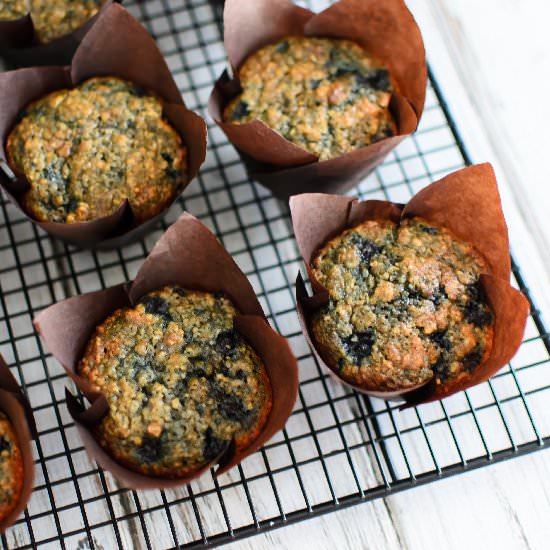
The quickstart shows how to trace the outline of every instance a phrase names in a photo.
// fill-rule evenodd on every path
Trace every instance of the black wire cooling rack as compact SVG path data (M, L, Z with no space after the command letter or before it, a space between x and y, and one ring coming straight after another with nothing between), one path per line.
M64 404L64 389L68 381L60 366L46 353L30 321L39 310L69 295L100 289L132 278L161 232L160 228L139 243L109 252L82 251L49 239L3 200L0 204L0 348L29 395L40 431L35 447L37 485L24 517L0 539L4 548L141 548L158 549L215 545L251 535L543 448L550 437L550 416L544 406L550 390L550 347L547 333L534 305L522 347L512 363L486 383L439 403L399 412L397 405L363 397L333 382L317 365L300 331L295 311L293 282L301 263L290 228L287 206L248 179L235 151L217 128L211 126L208 157L199 176L169 213L164 228L186 208L213 229L252 281L273 326L288 338L300 364L300 390L296 407L284 431L242 464L216 480L211 473L177 491L128 492L87 458ZM188 106L205 116L205 106L212 83L227 63L220 35L219 6L200 0L152 0L126 4L157 38ZM382 198L403 202L428 183L469 162L437 86L432 77L421 127L357 190L361 198ZM514 282L528 295L518 266L514 266Z

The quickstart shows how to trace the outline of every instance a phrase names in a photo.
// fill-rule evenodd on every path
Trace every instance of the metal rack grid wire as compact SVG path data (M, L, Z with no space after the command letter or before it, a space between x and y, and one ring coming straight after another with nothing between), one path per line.
M416 486L543 448L550 438L550 416L544 406L550 390L550 348L548 335L534 304L522 347L513 361L489 382L441 402L401 412L396 404L365 398L332 381L315 361L301 333L295 312L293 283L301 263L290 228L287 206L249 180L236 152L217 128L210 124L209 153L199 177L167 215L164 225L142 241L108 253L84 251L53 241L26 220L4 198L0 203L0 349L31 399L39 431L35 446L37 486L24 516L1 539L3 548L154 548L199 547L227 542ZM64 404L64 387L69 383L59 364L47 353L31 324L32 317L43 308L67 296L99 289L131 279L162 231L185 209L197 216L214 231L250 279L273 326L288 338L300 364L300 390L295 409L284 431L239 466L217 479L211 473L179 490L140 492L126 490L87 458ZM152 0L126 4L155 36L168 61L188 106L206 116L205 106L212 83L227 63L220 35L219 9L204 0ZM404 142L356 191L361 198L382 198L403 202L426 184L469 162L435 81L431 78L425 113L418 133ZM514 283L529 295L518 267L514 265ZM310 1L310 7L321 9L326 3Z

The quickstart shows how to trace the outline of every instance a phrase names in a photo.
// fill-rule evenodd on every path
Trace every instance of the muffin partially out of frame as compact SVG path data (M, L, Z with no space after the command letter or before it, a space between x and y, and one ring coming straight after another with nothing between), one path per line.
M258 355L233 327L233 320L239 313L225 296L206 292L186 290L172 286L146 294L135 307L118 309L96 329L77 368L78 374L90 381L94 388L105 395L109 404L109 413L94 430L100 444L112 457L132 470L146 475L168 478L180 478L191 474L220 456L234 439L237 451L248 447L264 427L272 407L271 385L264 366Z
M14 20L25 16L30 13L33 22L36 38L41 43L48 43L55 39L69 34L80 27L99 12L100 8L108 0L3 0L0 4L0 20Z
M163 210L174 199L184 180L186 171L186 150L178 133L163 117L163 102L153 94L130 82L114 77L96 77L84 82L74 89L56 91L30 104L20 115L19 121L8 137L6 147L9 161L13 168L25 176L30 186L23 199L23 207L35 220L68 223L89 221L111 215L128 199L137 224L148 220Z
M239 78L243 91L226 106L223 121L240 124L259 119L293 143L318 156L320 160L331 159L396 134L396 127L388 108L395 85L386 67L370 56L364 48L352 41L328 38L286 37L253 53L239 69Z
M0 523L15 509L18 504L21 497L23 486L24 469L22 456L18 441L13 427L10 421L2 411L0 411Z
M493 315L479 281L480 274L487 269L486 262L473 246L455 237L449 230L432 225L419 217L400 222L369 220L347 230L324 245L315 255L311 264L313 275L329 292L329 303L312 314L311 322L312 332L325 360L344 380L368 390L391 391L415 387L434 379L436 384L445 384L470 375L490 354L493 335Z

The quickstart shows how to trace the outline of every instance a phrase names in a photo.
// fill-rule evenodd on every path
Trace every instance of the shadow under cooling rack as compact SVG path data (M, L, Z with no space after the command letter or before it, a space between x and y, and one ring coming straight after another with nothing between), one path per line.
M30 321L39 310L69 295L100 289L132 278L163 229L154 232L141 242L110 252L83 251L52 241L3 200L0 204L0 349L21 381L33 405L39 431L35 447L37 486L23 518L2 537L3 548L142 548L159 549L211 545L232 540L503 460L542 448L550 436L549 392L550 364L548 336L534 304L523 343L514 361L488 382L441 402L399 412L397 405L363 397L333 382L318 366L302 336L295 312L294 281L301 263L291 231L287 206L250 181L236 153L218 129L211 125L207 160L199 176L169 213L164 228L186 208L213 229L251 281L273 326L288 338L300 365L300 390L295 409L284 431L235 469L217 479L209 474L179 490L139 492L125 490L87 458L64 404L64 387L69 383L61 367L46 353ZM128 3L130 10L149 27L159 42L188 106L205 116L205 106L213 81L226 66L217 10L208 2L197 0L158 0ZM403 203L420 188L469 162L435 82L431 79L425 113L418 133L404 142L356 191L361 198L384 198ZM514 265L514 283L528 294L518 268Z

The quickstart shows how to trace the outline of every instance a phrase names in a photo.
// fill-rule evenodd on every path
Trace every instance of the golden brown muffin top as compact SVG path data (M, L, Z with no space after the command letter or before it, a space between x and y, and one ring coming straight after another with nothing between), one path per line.
M470 374L485 358L491 347L493 317L479 280L480 273L486 270L486 262L472 245L461 240L444 228L436 227L419 218L404 220L399 226L390 221L367 221L330 240L316 255L312 263L313 272L318 281L329 290L330 303L316 313L312 320L313 332L329 363L344 379L372 390L398 390L424 383L435 377L436 383L444 383Z
M23 199L24 208L37 220L70 223L88 221L113 214L127 199L138 223L153 217L173 200L183 182L186 165L186 150L179 135L163 117L163 103L155 95L132 83L113 77L97 77L86 81L73 89L56 91L30 104L20 115L20 119L8 138L7 149L9 160L14 168L25 175L31 187Z
M244 62L238 72L243 92L230 102L224 113L224 121L240 124L259 119L290 141L325 160L336 157L395 134L396 129L387 107L395 87L387 69L360 46L348 40L321 38L287 37L255 52Z
M150 475L165 477L182 477L197 470L223 452L233 438L238 449L244 449L255 439L267 419L271 406L271 390L265 367L256 353L233 328L233 321L238 312L226 297L205 292L184 290L178 287L167 287L145 295L136 307L117 310L98 328L90 340L78 368L78 373L90 380L94 387L106 395L111 409L97 430L99 442L112 456L132 469Z
M80 27L97 13L101 7L108 0L3 0L0 4L0 20L15 20L30 13L32 18L37 38L40 43L47 43L57 38L71 33Z

